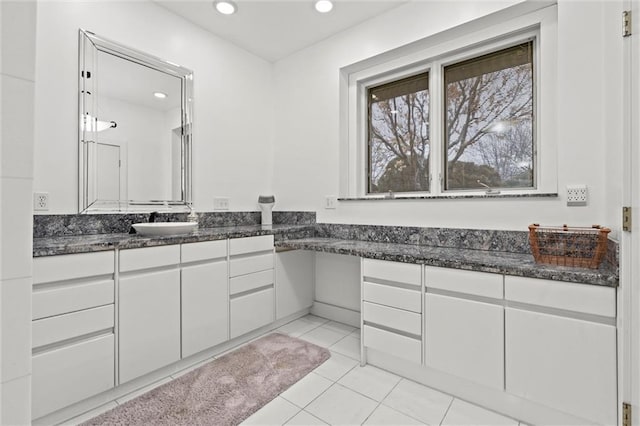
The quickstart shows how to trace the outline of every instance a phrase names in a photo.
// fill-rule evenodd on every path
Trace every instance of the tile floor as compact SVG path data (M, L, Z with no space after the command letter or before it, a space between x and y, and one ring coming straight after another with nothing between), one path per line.
M518 421L452 397L448 395L372 366L359 367L360 329L311 315L307 315L283 326L276 330L327 348L331 351L331 358L244 421L243 425L448 425L508 425L521 426ZM67 422L64 424L78 424L187 372L212 360L208 359L147 388L138 391Z
M284 325L277 330L328 348L332 354L331 358L250 417L242 425L458 425L519 425L518 421L463 401L372 366L359 367L360 330L350 326L309 315Z

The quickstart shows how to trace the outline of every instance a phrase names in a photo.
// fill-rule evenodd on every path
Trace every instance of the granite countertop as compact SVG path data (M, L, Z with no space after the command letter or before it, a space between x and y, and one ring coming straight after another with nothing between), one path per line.
M330 238L302 238L276 242L276 247L317 251L357 256L368 258L409 263L418 263L433 266L545 279L613 287L617 287L619 280L615 272L603 266L599 269L589 269L536 264L532 255L526 254L481 250L438 247L392 243L381 243L365 241L334 239Z
M121 233L34 238L33 243L33 257L37 257L67 254L83 253L119 249L126 249L206 241L230 238L238 238L265 235L274 235L278 238L294 238L309 232L313 235L314 225L272 225L268 226L256 225L201 228L189 234L166 236L142 236L135 234Z
M476 271L614 287L618 287L619 279L617 273L603 264L599 270L536 264L531 254L461 248L452 248L390 242L378 242L333 238L311 238L315 230L315 225L310 224L298 225L279 224L270 226L252 225L201 228L189 234L159 237L152 237L121 233L35 238L33 244L33 256L37 257L156 246L265 235L274 235L276 248L309 250L363 257L368 258Z

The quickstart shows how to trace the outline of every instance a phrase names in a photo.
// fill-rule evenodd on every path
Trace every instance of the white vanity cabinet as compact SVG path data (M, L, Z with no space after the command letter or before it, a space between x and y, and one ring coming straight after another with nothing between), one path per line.
M230 306L230 337L234 338L273 322L275 318L274 267L274 239L272 235L229 239L229 284Z
M180 245L168 245L164 246L123 250L119 252L119 381L123 383L179 360L181 356L180 321Z
M115 383L115 347L114 328L115 318L114 251L35 258L33 262L32 325L32 418L36 419L57 410L112 388Z
M503 275L426 266L425 271L425 342L425 364L429 367L488 386L501 390L504 389L504 309L502 305L503 287Z
M276 319L281 319L310 307L313 303L314 296L313 291L315 264L315 252L298 250L280 252L276 251L275 262L276 311Z
M615 325L616 305L614 288L602 287L507 276L505 280L506 316L506 391L513 394L601 424L616 424L616 329Z
M422 288L422 274L420 265L369 259L363 259L362 264L363 281L362 286L362 328L363 344L364 348L371 348L419 364L422 360L422 304L421 300Z
M181 245L181 340L182 359L186 357L221 343L228 340L229 313L227 245L227 239L223 240L191 243Z

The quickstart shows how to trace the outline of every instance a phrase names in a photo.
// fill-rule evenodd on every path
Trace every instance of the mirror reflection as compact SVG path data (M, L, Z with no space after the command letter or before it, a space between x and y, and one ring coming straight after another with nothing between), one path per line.
M186 69L98 37L94 34L81 31L80 72L80 212L131 211L168 207L178 209L190 206L190 135L192 72Z

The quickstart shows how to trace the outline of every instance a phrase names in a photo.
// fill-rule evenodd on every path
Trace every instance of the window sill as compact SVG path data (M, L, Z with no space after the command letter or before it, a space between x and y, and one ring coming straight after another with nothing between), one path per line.
M515 194L503 193L501 194L465 194L443 195L424 195L420 196L410 195L394 195L394 197L384 196L371 196L338 198L338 201L382 201L405 200L429 200L433 199L438 200L465 199L494 199L517 198L557 198L559 193L523 193Z

